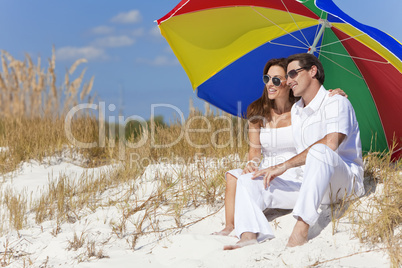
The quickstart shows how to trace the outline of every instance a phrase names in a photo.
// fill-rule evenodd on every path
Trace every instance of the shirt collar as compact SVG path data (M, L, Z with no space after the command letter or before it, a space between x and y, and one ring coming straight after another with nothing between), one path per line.
M316 95L310 103L305 108L304 106L304 102L302 98L295 104L296 111L297 113L301 113L302 111L310 115L318 111L323 101L327 94L327 92L323 86L321 85Z
M304 102L302 98L300 98L300 100L295 103L294 106L296 110L296 114L300 114L303 110L304 106Z

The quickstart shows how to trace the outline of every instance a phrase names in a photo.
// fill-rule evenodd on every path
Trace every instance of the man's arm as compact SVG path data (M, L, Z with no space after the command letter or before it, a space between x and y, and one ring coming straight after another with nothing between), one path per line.
M317 144L323 144L327 146L333 150L333 151L337 150L337 149L341 143L342 143L346 136L345 134L334 132L336 133L330 133L310 146L306 149L304 151L283 163L283 164L287 166L285 171L290 168L296 167L304 165L307 157L307 155L311 147Z
M276 177L282 174L288 169L304 165L306 161L307 155L311 147L317 144L323 144L335 151L343 141L347 135L341 133L333 132L335 133L330 133L310 146L305 150L299 154L295 156L281 164L267 168L268 169L263 169L254 173L252 179L256 178L260 176L264 176L264 187L267 188L270 182Z

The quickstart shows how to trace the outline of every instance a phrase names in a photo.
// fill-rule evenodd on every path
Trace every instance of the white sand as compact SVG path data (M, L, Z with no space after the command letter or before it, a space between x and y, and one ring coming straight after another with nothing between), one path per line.
M353 237L350 230L351 225L346 217L340 219L337 228L337 232L333 235L330 208L323 207L318 224L311 229L308 243L300 247L286 249L287 240L295 222L291 214L280 217L274 221L276 237L272 240L231 251L224 251L222 246L238 242L236 237L213 236L209 234L223 228L224 218L224 209L180 231L168 231L158 235L152 234L140 237L133 251L127 242L135 230L133 224L128 224L125 237L119 238L112 229L111 222L117 222L122 215L120 207L106 206L92 211L85 211L85 216L73 223L65 223L60 226L60 231L56 236L52 235L56 225L54 220L44 222L39 225L35 224L33 212L28 214L28 227L18 232L12 231L0 237L0 262L4 261L6 240L14 257L8 267L21 267L28 266L28 260L32 262L33 267L176 267L304 267L323 261L318 267L389 267L390 263L386 251L368 248ZM32 194L32 198L37 198L41 189L45 189L50 180L56 180L61 173L77 178L84 172L97 172L108 167L86 170L62 159L46 165L35 162L23 164L18 173L4 178L1 190L11 187L17 192L25 191ZM97 253L100 249L108 258L98 259L94 257L86 258L87 246L85 245L77 250L67 250L69 243L76 233L79 237L83 232L87 241L94 241ZM211 214L219 209L221 205L214 207L204 205L186 210L183 216L183 223L192 222ZM149 166L143 177L138 182L143 189L136 194L148 195L154 184L152 173L167 167L166 166ZM175 222L171 216L161 216L157 219L164 228L175 227ZM118 192L112 190L103 195L103 199ZM4 209L0 214L4 216Z

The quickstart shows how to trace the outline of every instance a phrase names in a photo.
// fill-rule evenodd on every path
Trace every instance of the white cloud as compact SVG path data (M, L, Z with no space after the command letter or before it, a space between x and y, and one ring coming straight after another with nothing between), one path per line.
M129 23L136 23L141 21L142 19L142 17L139 11L140 10L130 10L132 11L124 12L120 13L111 19L111 22L118 23L128 24Z
M139 63L143 63L147 65L154 66L170 66L179 65L179 61L176 59L172 59L166 56L158 56L153 59L138 58L137 61Z
M103 49L94 47L92 46L80 47L76 47L66 46L68 47L63 47L56 50L56 58L60 60L75 60L81 58L86 58L87 60L98 59L103 59L107 58L105 51Z
M93 28L91 31L92 33L97 34L110 34L114 32L114 28L109 26L100 26Z
M136 37L143 36L144 34L144 30L143 28L139 28L137 29L136 29L132 31L131 30L131 35L135 36Z
M92 44L96 46L105 47L115 47L130 46L135 43L135 40L125 35L120 35L122 36L112 36L96 39Z

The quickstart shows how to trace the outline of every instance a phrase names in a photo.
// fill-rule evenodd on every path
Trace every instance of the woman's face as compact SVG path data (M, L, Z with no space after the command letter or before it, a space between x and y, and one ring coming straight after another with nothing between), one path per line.
M270 78L268 83L266 84L266 88L268 95L269 99L274 100L287 100L289 99L289 95L290 87L287 85L285 75L286 75L285 71L282 67L278 66L271 66L268 71L267 74ZM282 81L281 82L279 86L275 86L272 81L274 77L278 78Z

